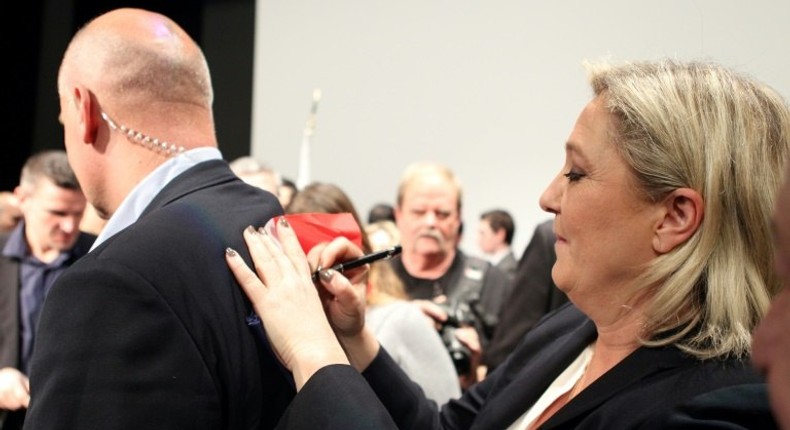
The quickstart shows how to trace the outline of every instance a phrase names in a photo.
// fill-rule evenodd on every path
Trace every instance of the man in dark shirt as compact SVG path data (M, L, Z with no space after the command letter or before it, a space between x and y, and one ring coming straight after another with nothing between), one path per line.
M30 399L27 373L34 345L38 317L45 298L55 280L74 262L88 252L95 237L79 231L79 224L87 203L68 161L65 151L42 151L28 159L22 171L20 184L14 191L18 198L23 219L11 232L0 235L0 323L0 418L3 430L21 428L26 408Z
M407 294L413 299L423 299L445 304L449 314L467 319L462 325L468 324L476 329L477 339L469 339L470 330L456 330L459 340L474 350L484 348L496 328L496 320L510 287L510 282L505 273L484 260L464 254L458 247L461 228L461 218L462 192L460 183L451 170L445 166L433 163L416 163L406 168L400 183L395 211L396 222L400 231L403 249L401 258L393 260L393 267L404 283ZM472 363L472 372L461 380L463 386L476 379L476 366Z

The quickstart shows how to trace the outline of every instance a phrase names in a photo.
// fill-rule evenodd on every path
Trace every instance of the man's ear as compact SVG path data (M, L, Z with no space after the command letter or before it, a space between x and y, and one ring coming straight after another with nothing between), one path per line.
M93 94L84 85L79 85L72 88L72 92L73 99L77 112L78 130L82 143L92 144L96 141L97 133L101 117L101 113L98 108L98 104Z
M498 243L505 243L506 233L506 232L505 228L501 228L498 230L494 231L494 234L497 239Z
M664 200L662 205L663 215L656 226L653 242L653 249L660 254L667 253L686 241L698 230L704 215L704 200L698 192L689 188L680 188L671 192Z
M21 185L17 185L14 189L13 191L14 195L18 200L20 204L24 201L28 194L26 191Z

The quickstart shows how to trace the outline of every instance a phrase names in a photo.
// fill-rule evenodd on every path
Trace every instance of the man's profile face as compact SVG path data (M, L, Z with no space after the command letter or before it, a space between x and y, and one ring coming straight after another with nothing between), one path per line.
M495 232L492 228L489 221L485 219L481 219L478 225L478 246L483 253L490 254L498 250L500 245L503 241L500 237L499 232Z
M764 372L767 381L772 410L777 421L782 428L790 428L790 331L790 290L786 287L775 296L767 314L755 331L753 339L753 351L752 360L756 367ZM790 280L790 174L778 194L773 219L775 243L775 257L774 262L775 270L786 286Z

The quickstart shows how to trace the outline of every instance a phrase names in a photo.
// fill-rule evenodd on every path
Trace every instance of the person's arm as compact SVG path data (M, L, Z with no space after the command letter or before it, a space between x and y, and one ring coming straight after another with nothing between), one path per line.
M323 410L325 404L337 404L336 413L310 422L315 426L322 427L328 419L344 419L350 423L365 422L392 416L400 428L440 428L435 404L426 399L419 387L411 381L380 347L373 333L364 327L365 283L354 285L362 272L331 273L321 277L321 288L317 289L311 279L311 270L308 260L316 267L330 267L337 262L358 257L362 252L344 237L314 247L306 258L293 231L286 222L276 226L280 245L269 235L247 228L244 237L255 267L254 271L232 250L226 253L227 262L242 288L249 297L262 320L270 343L283 365L297 375L297 395L280 425L284 428L302 428L296 423L301 415L292 410L308 411ZM373 381L358 372L367 372L374 362L379 363L374 374L385 378L385 382ZM363 412L366 418L356 421L355 415ZM387 428L389 424L383 423L369 428ZM388 401L395 397L395 403L378 402L382 397ZM359 404L357 409L348 406ZM342 372L343 378L335 377ZM415 423L427 425L410 426Z
M422 388L428 398L440 405L444 404L451 399L460 397L461 393L457 373L452 361L439 335L418 307L411 303L405 301L401 303L392 303L384 327L377 327L376 332L381 344L396 360L410 378Z
M244 237L254 262L255 271L249 268L234 250L225 253L228 264L262 320L269 339L283 365L293 373L298 391L321 367L336 364L350 364L361 371L372 361L380 347L373 334L364 329L364 285L354 285L345 277L332 270L324 270L321 277L322 291L316 288L311 278L311 269L292 228L282 217L276 228L279 241L260 229L247 228ZM343 237L329 244L316 246L310 253L317 266L330 267L335 263L360 256L362 252Z

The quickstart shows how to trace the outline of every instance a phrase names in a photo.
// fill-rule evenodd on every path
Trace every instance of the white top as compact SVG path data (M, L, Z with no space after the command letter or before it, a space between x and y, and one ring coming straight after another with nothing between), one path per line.
M91 251L104 241L134 223L159 192L171 181L180 174L199 163L214 159L223 159L219 149L212 147L200 147L183 152L169 159L151 172L140 182L132 190L124 199L118 208L108 221L94 242Z
M439 335L428 318L415 304L404 300L399 300L369 307L366 316L366 323L374 332L378 341L412 380L420 386L428 398L436 402L438 407L451 399L460 397L461 393L459 379L451 359Z
M584 373L592 357L593 348L590 344L552 383L532 407L507 428L507 430L521 430L528 429L541 414L561 396L569 392L580 379Z

